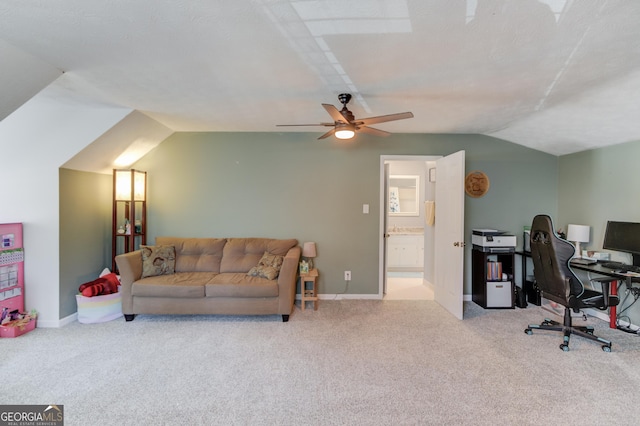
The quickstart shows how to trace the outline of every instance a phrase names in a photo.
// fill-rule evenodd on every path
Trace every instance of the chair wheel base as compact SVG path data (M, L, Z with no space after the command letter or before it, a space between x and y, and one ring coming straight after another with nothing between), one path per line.
M611 352L611 342L605 339L598 337L594 334L594 326L572 326L570 311L565 308L565 314L564 323L560 323L556 321L548 319L544 319L541 324L529 324L524 331L527 335L533 334L533 330L543 330L560 332L564 334L563 342L558 346L563 352L567 352L570 350L569 345L569 340L571 336L575 335L594 341L599 342L603 351L607 352Z

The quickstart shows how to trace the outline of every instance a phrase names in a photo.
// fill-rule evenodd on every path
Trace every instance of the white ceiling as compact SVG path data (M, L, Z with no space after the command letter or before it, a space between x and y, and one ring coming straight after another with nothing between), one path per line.
M320 135L327 130L321 127L276 128L276 124L317 123L331 121L320 103L339 105L337 95L345 91L355 95L349 107L360 118L412 110L415 118L373 126L395 133L475 133L491 135L556 155L640 139L640 1L628 0L333 0L326 1L246 0L25 0L0 2L0 61L3 72L11 68L7 61L18 56L36 59L19 63L43 63L74 76L72 89L86 97L136 110L174 131L310 131ZM33 87L0 78L0 113L16 107L11 102L33 96ZM23 66L16 80L31 73Z

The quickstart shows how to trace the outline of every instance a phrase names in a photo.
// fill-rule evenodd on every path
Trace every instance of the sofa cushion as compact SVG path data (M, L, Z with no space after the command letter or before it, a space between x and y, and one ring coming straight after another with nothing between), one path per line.
M226 240L225 238L190 238L168 237L156 237L156 244L173 245L176 251L176 263L175 268L176 272L220 272L220 264Z
M222 273L215 276L205 287L205 292L207 297L239 297L248 298L277 297L279 293L279 289L276 281L258 277L247 276L246 273Z
M257 265L250 269L247 275L265 278L272 280L278 277L281 267L283 262L284 256L276 255L266 252L265 252L260 260Z
M165 275L143 278L133 283L131 289L132 296L153 297L201 298L205 296L205 285L213 281L216 274L205 272L183 272L170 275Z
M151 246L141 245L142 267L142 278L147 277L172 274L175 272L175 264L176 258L174 245L161 245Z
M265 252L283 256L287 254L288 250L297 245L298 243L296 239L289 239L283 240L263 238L230 238L224 247L220 270L221 273L232 272L241 272L246 273L252 268L257 265Z

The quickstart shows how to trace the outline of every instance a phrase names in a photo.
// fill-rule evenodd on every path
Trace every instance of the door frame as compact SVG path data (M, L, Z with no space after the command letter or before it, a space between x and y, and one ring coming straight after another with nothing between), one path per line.
M386 183L385 162L390 161L403 161L420 162L435 161L443 157L443 155L380 155L379 174L380 178L379 187L380 196L379 227L379 288L377 296L381 299L384 297L384 293L386 289L386 240L385 236L386 232L387 215L386 206L386 190L385 192ZM428 180L427 176L424 180Z

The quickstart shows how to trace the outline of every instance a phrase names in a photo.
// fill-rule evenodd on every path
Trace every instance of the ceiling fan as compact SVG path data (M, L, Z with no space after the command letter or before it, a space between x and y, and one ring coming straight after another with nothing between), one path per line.
M335 122L329 122L316 124L276 125L281 127L286 126L324 126L333 128L319 137L318 139L323 139L335 134L337 139L351 139L357 131L377 136L390 136L389 132L369 127L367 125L398 120L412 118L413 114L410 112L406 112L386 115L359 119L356 119L352 112L346 106L352 98L351 94L343 93L338 96L339 101L343 106L341 110L330 104L321 104Z

